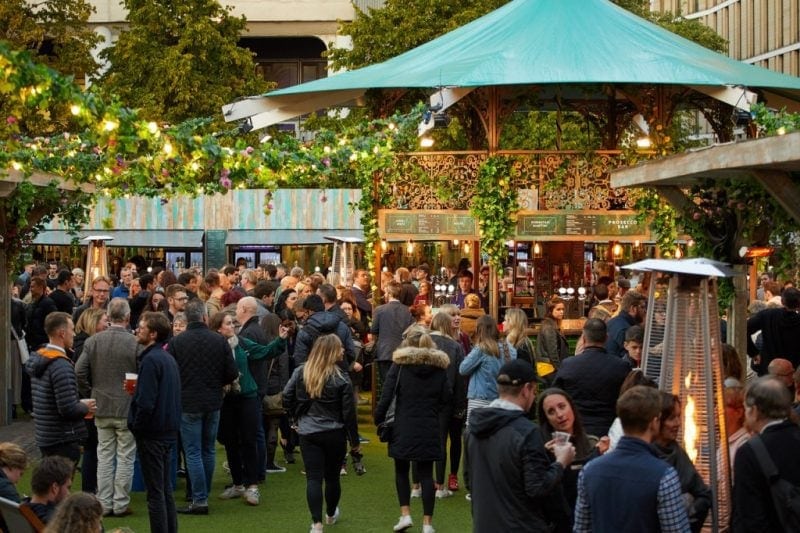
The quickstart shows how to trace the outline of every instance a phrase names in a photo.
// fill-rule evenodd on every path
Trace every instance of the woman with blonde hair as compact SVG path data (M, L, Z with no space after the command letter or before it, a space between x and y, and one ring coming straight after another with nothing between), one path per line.
M444 313L451 317L454 332L453 337L462 347L465 354L469 353L472 348L472 342L469 336L461 330L462 319L461 316L461 310L454 304L444 304L439 307L439 312Z
M534 362L534 345L528 336L526 331L528 327L528 319L526 314L521 308L507 308L503 323L503 329L506 334L506 339L517 351L517 358L524 360L532 364L536 370Z
M452 400L440 411L440 423L439 427L443 450L443 460L436 462L435 469L437 489L436 496L442 498L451 496L453 491L459 490L458 475L462 450L462 435L467 402L466 393L466 384L463 377L459 373L459 367L465 356L462 345L456 340L457 332L453 325L452 319L447 313L439 311L433 318L431 324L431 338L439 349L448 355L450 362L447 370L448 382L450 387ZM450 441L449 457L450 462L449 476L445 480L445 469L448 455L447 444L448 437Z
M84 492L79 492L70 495L59 505L54 516L44 529L44 533L99 533L103 531L102 522L103 508L94 495Z
M500 339L496 321L489 315L484 315L477 320L475 339L475 345L460 365L459 371L462 376L469 376L468 395L466 421L468 426L470 413L476 408L486 406L498 397L496 378L502 365L517 357L516 349L505 340Z
M446 353L438 349L425 328L419 325L411 325L403 334L403 341L392 357L393 363L387 374L380 401L375 412L375 424L379 425L384 422L394 401L394 423L389 440L388 453L395 461L395 483L401 515L393 531L404 531L413 525L410 510L411 488L409 474L412 462L416 463L420 483L423 506L423 533L433 533L432 518L435 502L435 493L433 477L433 463L443 459L443 448L438 429L440 423L439 414L450 401L451 391L446 372L451 360Z
M325 484L326 524L331 525L336 523L340 514L338 506L341 495L340 472L345 456L348 439L352 451L360 453L354 398L351 382L337 364L343 357L344 349L338 337L334 334L322 335L316 340L306 363L296 368L283 392L284 406L295 420L300 440L300 447L306 471L307 501L312 517L311 533L323 531L323 479Z

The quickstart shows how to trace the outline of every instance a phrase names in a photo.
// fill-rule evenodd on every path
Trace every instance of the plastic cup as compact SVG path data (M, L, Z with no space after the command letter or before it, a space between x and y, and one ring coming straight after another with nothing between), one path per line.
M571 434L566 432L556 431L552 433L552 435L556 445L564 445L568 444Z
M125 389L128 394L133 395L135 391L138 379L138 374L134 373L125 373Z

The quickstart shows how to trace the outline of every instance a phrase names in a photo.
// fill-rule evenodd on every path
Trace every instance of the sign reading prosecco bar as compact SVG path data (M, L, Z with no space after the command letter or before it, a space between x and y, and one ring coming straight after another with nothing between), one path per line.
M620 239L631 240L648 240L650 236L646 223L637 220L635 211L596 212L588 211L521 211L518 215L515 237L521 240L532 238L538 240L616 240Z
M379 216L379 229L381 236L389 240L441 240L458 239L473 240L478 239L477 222L468 211L450 210L420 211L390 210L381 210Z

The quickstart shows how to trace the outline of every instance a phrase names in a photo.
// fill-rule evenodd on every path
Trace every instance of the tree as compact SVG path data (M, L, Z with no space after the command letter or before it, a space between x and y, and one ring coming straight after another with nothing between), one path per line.
M89 16L94 12L94 7L85 0L72 0L46 1L34 3L24 0L4 0L0 5L0 39L9 42L13 48L30 50L34 52L37 60L63 73L77 75L93 75L98 67L91 54L91 50L101 39L88 25Z
M192 117L219 116L222 105L242 97L265 92L269 85L256 74L252 53L236 44L245 29L245 18L231 15L231 8L224 8L215 0L124 0L124 5L128 10L129 29L123 32L113 46L103 51L102 55L111 65L98 82L106 96L115 95L128 106L141 109L142 116L154 120L175 123Z

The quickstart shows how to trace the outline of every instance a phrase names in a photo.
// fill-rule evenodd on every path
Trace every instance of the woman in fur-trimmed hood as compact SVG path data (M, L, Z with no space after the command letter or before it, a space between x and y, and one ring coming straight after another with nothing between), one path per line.
M383 422L393 398L396 396L394 425L388 447L388 455L394 459L396 484L401 513L398 531L410 526L410 491L409 472L411 460L416 462L422 488L423 514L423 524L430 527L435 499L433 476L433 462L444 459L439 427L439 412L450 400L451 390L446 373L450 360L446 353L438 349L424 327L414 325L405 330L403 342L393 355L393 364L388 373L375 414L375 425Z

